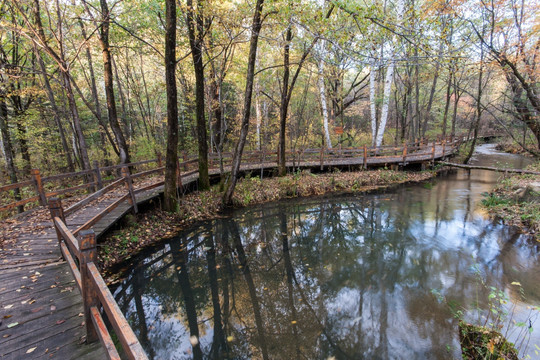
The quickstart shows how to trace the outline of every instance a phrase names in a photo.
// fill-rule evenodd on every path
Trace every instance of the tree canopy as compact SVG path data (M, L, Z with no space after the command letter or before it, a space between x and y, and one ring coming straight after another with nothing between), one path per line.
M2 183L15 182L28 176L31 167L39 167L51 173L90 168L93 160L108 164L149 158L166 151L168 136L179 136L167 152L169 168L181 152L198 154L202 189L209 186L207 153L261 149L278 152L280 173L285 172L284 153L287 149L394 144L423 137L470 135L492 130L503 131L533 154L540 155L540 107L538 58L540 49L539 5L536 1L514 0L491 2L440 0L356 1L327 0L277 1L237 1L185 0L167 9L176 13L174 22L166 11L166 0L54 0L0 0L0 119ZM171 78L178 96L168 95ZM174 63L165 61L173 55Z

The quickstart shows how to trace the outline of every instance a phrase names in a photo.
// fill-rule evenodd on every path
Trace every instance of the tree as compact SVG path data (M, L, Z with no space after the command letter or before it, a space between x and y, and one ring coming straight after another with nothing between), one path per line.
M177 182L176 184L178 160L177 156L178 136L178 111L176 79L176 0L166 0L166 25L165 48L166 83L167 93L167 140L166 161L165 174L164 197L164 210L171 212L177 210Z
M249 128L249 123L251 111L251 105L255 72L255 68L259 36L262 26L262 12L264 0L257 0L256 3L251 28L250 42L248 60L248 65L246 77L246 84L244 98L244 105L239 139L236 143L232 161L231 171L231 175L228 186L225 191L223 197L223 203L228 205L232 203L232 198L239 173L242 154L246 141Z
M323 120L323 127L325 136L326 146L327 148L332 149L332 145L330 137L329 128L328 124L329 120L328 110L326 96L326 90L324 80L324 61L326 49L325 48L325 42L324 40L320 42L319 56L320 58L318 62L318 83L319 93L321 105Z
M205 115L204 71L203 54L204 39L205 33L209 30L211 23L210 19L205 19L203 14L204 8L203 0L197 0L197 7L195 11L193 0L186 0L186 20L195 76L196 123L198 147L199 181L199 189L204 190L209 189L210 185L208 170L208 150L207 133Z
M381 103L382 103L381 108L380 119L377 119L376 103L378 100L376 96L375 83L375 74L370 75L370 95L371 117L372 141L372 145L377 147L381 146L389 113L390 97L396 63L394 56L396 45L398 39L396 34L394 32L387 56L388 60L388 66L384 82L384 88ZM398 0L396 7L396 19L400 19L403 17L404 7L404 0ZM375 58L371 60L372 62L372 72L376 70L376 60ZM381 54L382 50L383 45L381 45ZM383 59L378 60L382 63Z
M62 84L65 89L69 107L72 116L73 126L75 132L83 169L87 170L91 168L87 150L86 140L82 128L79 113L75 99L73 90L69 64L66 60L64 52L63 28L63 21L59 1L56 0L56 11L58 18L58 35L54 37L58 41L59 48L58 52L51 47L48 42L41 19L41 12L39 0L34 0L34 5L32 9L34 20L33 24L28 18L25 12L17 1L13 0L11 1L23 18L25 23L29 30L33 35L32 39L39 48L40 48L55 61L62 76Z
M514 117L525 124L533 134L537 142L537 147L540 151L540 93L538 89L539 79L538 57L540 53L540 39L537 28L528 26L528 22L537 20L534 16L538 9L538 4L528 3L524 0L517 1L481 3L481 12L487 14L481 18L480 30L471 20L474 30L482 44L501 69L508 83L511 101L515 109ZM507 24L514 25L507 29Z
M103 59L105 92L107 103L108 118L117 144L121 163L129 163L130 159L128 146L123 133L118 119L114 89L114 80L112 66L112 60L110 50L109 38L110 26L110 12L108 7L107 0L100 0L101 17L99 25L95 24L99 27L99 42L101 47ZM92 12L89 9L88 4L84 0L84 4L88 14L94 19ZM94 23L98 23L95 19Z

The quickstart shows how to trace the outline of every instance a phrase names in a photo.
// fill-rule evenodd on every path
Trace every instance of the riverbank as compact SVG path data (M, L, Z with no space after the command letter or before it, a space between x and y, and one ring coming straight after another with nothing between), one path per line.
M496 147L497 150L512 154L517 154L529 157L533 157L533 155L529 152L524 149L519 145L513 142L501 142L503 143L498 143Z
M529 233L534 236L537 241L540 241L540 177L537 175L530 175L524 174L507 176L500 181L494 190L489 193L482 203L492 216L503 219L507 224L520 227L524 232ZM529 170L540 171L540 161L527 167Z
M98 255L99 263L109 279L112 280L112 269L127 261L142 250L174 236L180 231L198 221L219 217L222 210L221 205L221 195L218 184L208 191L196 192L184 196L181 200L178 213L171 214L156 208L136 216L128 216L123 227L107 235L101 242ZM266 178L262 180L257 177L248 177L240 179L233 197L233 202L236 207L248 206L287 198L298 197L316 196L330 193L343 192L355 193L377 190L400 184L421 182L432 178L436 175L436 171L410 172L402 172L390 170L375 170L355 172L337 172L321 174L315 174L305 171L277 178Z

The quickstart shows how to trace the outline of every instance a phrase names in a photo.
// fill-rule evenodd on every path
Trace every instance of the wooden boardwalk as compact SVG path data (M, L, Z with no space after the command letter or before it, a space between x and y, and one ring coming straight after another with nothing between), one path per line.
M105 353L100 343L85 344L85 333L82 298L67 263L62 260L58 246L58 241L54 228L49 220L48 224L39 224L40 230L33 232L29 231L29 222L25 222L23 227L15 230L16 241L0 251L0 359L105 359Z
M106 359L106 354L100 342L86 344L82 297L67 263L62 258L59 248L57 235L47 209L43 207L28 214L10 230L13 235L0 251L0 359ZM68 215L65 220L69 230L74 231L115 202L122 194L94 201ZM299 153L297 158L288 162L289 167L302 168L306 167L353 166L366 164L364 158L352 155L326 159L322 161L316 158L304 159ZM131 210L128 201L124 201L91 227L98 237ZM432 150L418 151L407 156L406 163L423 162L448 156L452 153L453 147L443 151L444 147L434 146ZM403 164L404 157L398 153L393 156L369 158L369 165L394 164ZM262 158L260 162L254 161L241 167L244 171L275 168L276 163ZM159 196L163 189L162 185L145 191L139 192L136 197L139 204ZM192 171L181 178L184 188L196 182L199 174ZM219 174L219 169L211 168L210 174ZM162 180L159 174L155 181ZM433 157L433 151L440 154Z

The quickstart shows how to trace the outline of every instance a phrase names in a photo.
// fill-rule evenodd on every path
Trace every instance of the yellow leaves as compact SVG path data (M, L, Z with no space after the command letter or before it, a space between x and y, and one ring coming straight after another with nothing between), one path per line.
M489 351L492 355L494 352L495 346L494 339L492 338L487 345L488 352Z
M29 354L35 351L37 347L31 347L33 348L29 348L26 352L26 354Z

